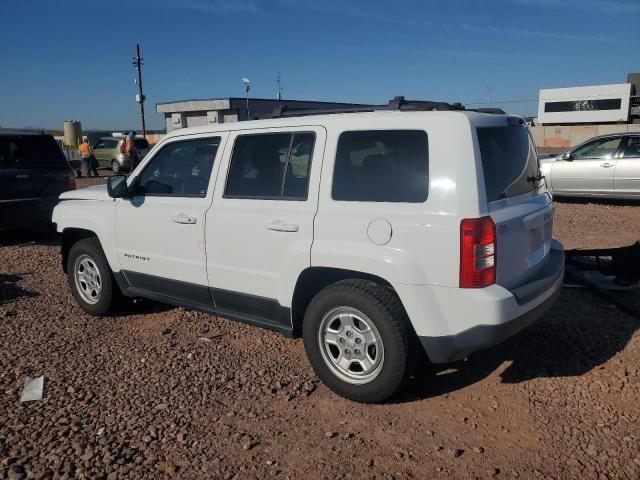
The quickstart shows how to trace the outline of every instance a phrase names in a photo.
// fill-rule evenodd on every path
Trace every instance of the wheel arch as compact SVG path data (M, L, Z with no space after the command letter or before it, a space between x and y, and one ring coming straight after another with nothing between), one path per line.
M83 239L88 238L97 238L99 242L100 240L98 236L94 231L88 229L72 227L64 229L62 233L61 246L61 256L63 269L66 274L67 272L67 262L70 250L74 244Z
M329 285L342 280L351 279L358 279L370 281L395 291L390 282L379 276L365 272L352 270L328 267L308 267L299 274L295 286L291 304L291 309L292 331L294 337L298 337L301 335L303 319L307 308L314 296L324 288Z

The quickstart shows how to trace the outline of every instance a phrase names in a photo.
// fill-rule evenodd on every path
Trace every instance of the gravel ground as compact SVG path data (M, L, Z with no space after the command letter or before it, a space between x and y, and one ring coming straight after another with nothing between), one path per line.
M25 233L2 238L0 251L0 478L145 478L214 479L311 478L325 479L484 478L640 478L640 380L640 321L616 309L587 290L565 289L554 308L534 326L499 346L472 355L468 362L418 372L403 395L391 403L375 406L355 404L338 397L317 381L305 358L302 341L212 316L144 301L127 306L116 316L97 320L82 312L71 296L59 262L57 238L31 238ZM638 205L566 203L556 205L556 235L568 248L622 245L640 237L640 209ZM19 398L25 376L45 375L44 400L21 404ZM640 303L637 294L626 294L627 299Z

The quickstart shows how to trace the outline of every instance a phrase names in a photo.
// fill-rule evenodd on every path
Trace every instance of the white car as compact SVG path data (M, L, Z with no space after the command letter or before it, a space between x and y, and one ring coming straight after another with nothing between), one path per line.
M542 172L549 190L554 196L595 197L625 199L640 199L640 133L624 133L595 137L556 157L548 158L540 158Z
M395 110L301 116L189 128L172 132L156 145L130 177L112 176L107 185L64 193L52 217L62 235L62 259L72 293L84 311L105 316L119 296L142 297L206 312L272 329L291 337L302 336L310 362L318 376L336 393L360 402L384 402L402 387L423 349L434 364L465 359L472 351L498 343L537 320L558 295L564 272L563 247L552 238L552 204L541 178L535 149L522 118L466 111L453 104L448 111L431 111L431 104L402 102Z

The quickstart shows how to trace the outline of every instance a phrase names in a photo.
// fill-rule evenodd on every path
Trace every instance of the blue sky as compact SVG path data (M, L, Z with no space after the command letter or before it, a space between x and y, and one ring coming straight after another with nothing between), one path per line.
M140 42L145 63L143 70L149 128L162 128L162 117L155 113L155 103L181 99L243 96L241 76L252 79L251 96L274 98L277 72L282 71L284 98L381 103L398 94L408 98L458 101L475 106L489 100L489 88L494 102L514 114L535 114L537 103L516 101L536 99L539 88L626 82L626 73L640 69L638 60L640 0L229 0L0 0L0 43L3 47L0 75L0 126L61 128L64 119L81 119L84 128L139 128L132 60L136 42Z

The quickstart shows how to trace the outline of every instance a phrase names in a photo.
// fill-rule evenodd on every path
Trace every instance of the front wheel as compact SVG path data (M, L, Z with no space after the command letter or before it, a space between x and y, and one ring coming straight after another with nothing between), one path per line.
M303 326L304 345L311 364L319 378L332 390L342 396L358 402L377 403L387 400L401 389L411 372L412 331L407 316L396 294L388 288L372 282L361 280L344 280L326 287L316 295L306 311Z
M111 164L111 168L114 174L119 174L121 170L119 163L115 160L112 160Z
M77 242L71 247L67 261L67 273L69 286L74 297L82 309L93 315L102 316L108 313L114 304L118 291L110 268L97 238L87 238Z

